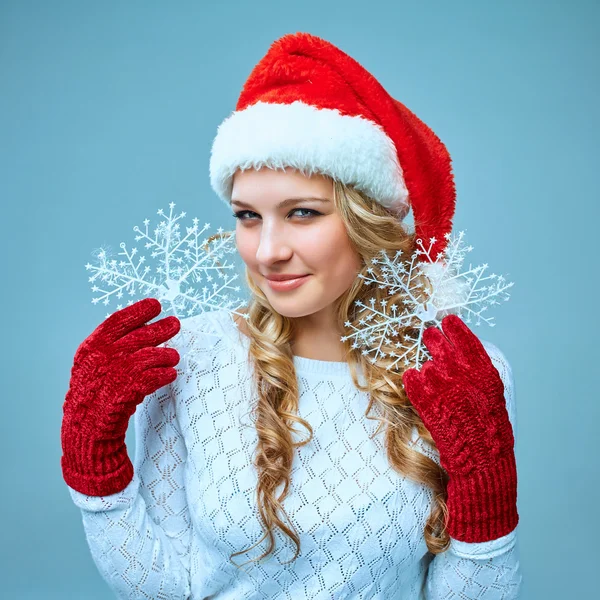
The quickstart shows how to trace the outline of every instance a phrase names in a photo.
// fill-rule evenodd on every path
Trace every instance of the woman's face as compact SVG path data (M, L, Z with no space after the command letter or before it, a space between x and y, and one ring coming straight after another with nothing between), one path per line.
M236 245L253 281L263 292L275 310L286 317L301 317L321 312L329 316L328 307L354 283L361 266L360 256L351 246L345 227L333 204L333 180L318 174L308 177L291 167L284 172L265 168L259 170L237 171L233 179L232 200L231 206L236 216ZM307 275L300 286L286 291L271 288L266 278L273 274L292 274Z

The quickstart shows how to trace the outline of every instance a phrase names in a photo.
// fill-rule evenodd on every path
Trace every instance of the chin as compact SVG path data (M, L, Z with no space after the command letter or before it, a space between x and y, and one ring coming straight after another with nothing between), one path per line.
M317 313L323 310L327 305L327 303L322 304L316 302L314 297L305 302L297 298L293 300L283 301L274 298L266 292L264 292L273 310L282 316L292 319L306 317Z

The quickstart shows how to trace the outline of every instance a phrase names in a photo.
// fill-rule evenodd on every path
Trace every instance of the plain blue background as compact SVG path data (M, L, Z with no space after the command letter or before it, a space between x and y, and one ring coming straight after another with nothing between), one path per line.
M514 368L518 413L519 535L525 599L546 600L592 597L597 590L598 417L597 268L599 97L599 4L591 1L431 2L374 1L228 2L216 7L201 2L4 0L0 4L0 177L2 265L3 343L2 488L0 562L3 597L14 599L108 599L114 597L91 560L80 518L60 474L60 424L73 356L78 344L102 321L107 307L93 305L85 265L98 245L133 241L132 227L171 203L215 227L234 228L234 219L209 188L208 167L210 147L218 125L233 109L244 81L272 41L288 32L307 31L331 41L362 63L385 87L436 131L452 154L458 193L455 228L467 231L474 263L485 262L515 282L510 301L495 308L496 325L480 334L502 348Z

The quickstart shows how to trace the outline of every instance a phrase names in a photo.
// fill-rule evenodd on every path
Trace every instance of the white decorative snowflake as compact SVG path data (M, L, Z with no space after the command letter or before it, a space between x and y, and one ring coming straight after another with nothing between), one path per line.
M442 318L448 314L457 314L469 325L475 318L475 325L479 326L482 320L493 327L493 317L485 317L488 307L499 303L499 299L507 301L510 296L507 290L515 284L494 273L484 276L488 264L465 268L463 264L466 256L474 247L464 245L464 231L460 231L456 238L446 233L447 245L444 253L438 255L435 260L429 255L437 238L431 238L429 248L425 248L421 239L417 240L418 248L409 261L401 261L401 251L392 259L382 250L380 258L374 258L366 276L360 275L368 285L374 285L388 291L388 295L401 295L403 302L402 308L383 299L377 308L373 297L369 306L360 301L354 302L367 316L359 320L359 328L346 321L345 326L354 331L340 340L354 339L352 348L363 348L362 355L369 355L372 363L386 357L390 362L385 366L388 371L401 362L406 367L418 367L431 357L422 340L422 333L430 326L440 327ZM417 331L416 335L401 335L401 329L408 326ZM426 286L418 275L427 276L431 286ZM382 348L395 348L385 353ZM427 261L423 261L422 255L427 255Z
M129 297L127 306L145 297L154 297L160 301L164 311L170 312L179 318L191 316L217 308L225 308L233 312L243 304L243 300L230 296L231 292L239 293L240 287L231 285L238 277L238 273L230 273L237 268L235 264L227 261L227 255L237 252L234 241L235 235L224 234L221 227L213 238L202 238L204 232L211 227L208 222L200 230L197 217L192 220L193 227L186 227L185 236L181 230L179 222L187 213L183 212L176 216L172 213L176 203L169 203L170 213L166 216L161 208L156 212L164 218L151 233L149 229L149 219L144 220L144 230L135 225L135 241L143 243L154 262L153 266L146 264L146 256L138 256L138 250L135 246L129 252L125 243L120 244L122 251L118 253L119 258L111 258L105 248L97 252L98 267L89 263L85 265L86 269L93 272L88 281L93 283L92 291L101 294L92 300L93 305L100 302L108 306L111 298L122 299L125 294ZM123 308L123 304L118 304L116 310Z

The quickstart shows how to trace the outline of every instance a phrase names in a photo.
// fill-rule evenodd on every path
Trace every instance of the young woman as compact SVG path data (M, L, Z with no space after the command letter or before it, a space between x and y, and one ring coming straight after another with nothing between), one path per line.
M92 556L105 579L122 598L376 598L380 599L517 598L521 582L517 541L517 477L514 453L515 409L511 368L498 347L478 339L456 314L445 316L441 328L428 327L423 338L432 357L419 369L385 369L391 358L373 362L342 337L347 325L361 322L356 301L383 300L387 292L366 286L359 276L381 250L413 256L419 236L435 239L440 252L451 227L455 197L449 157L443 144L423 122L387 93L367 71L339 49L316 36L300 33L278 39L248 78L235 111L219 128L211 156L211 185L236 215L236 245L245 264L252 301L237 315L223 308L180 320L173 315L145 325L162 312L159 300L146 298L111 315L77 349L64 408L61 467L74 502L80 508ZM135 468L124 441L129 418L135 413ZM402 222L410 206L416 219L414 234ZM399 336L415 334L409 326Z

